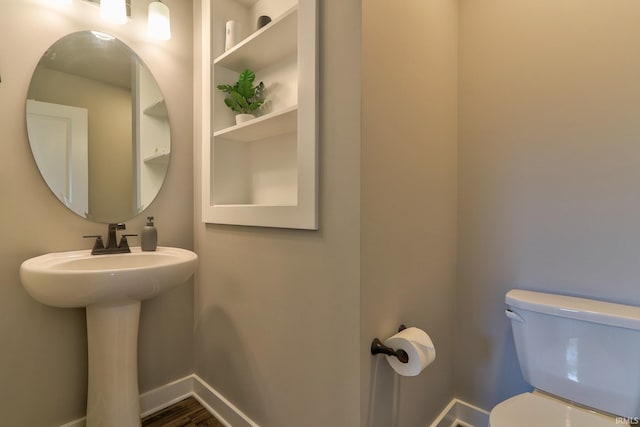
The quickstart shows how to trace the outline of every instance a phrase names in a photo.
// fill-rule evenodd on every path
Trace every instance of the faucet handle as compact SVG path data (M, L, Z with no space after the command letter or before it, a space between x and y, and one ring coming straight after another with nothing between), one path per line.
M103 240L101 235L83 235L83 238L96 238L92 251L93 254L96 250L103 250L105 249Z
M121 237L118 247L121 249L125 250L125 249L129 251L130 253L130 249L128 243L127 237L137 236L137 234L122 234Z

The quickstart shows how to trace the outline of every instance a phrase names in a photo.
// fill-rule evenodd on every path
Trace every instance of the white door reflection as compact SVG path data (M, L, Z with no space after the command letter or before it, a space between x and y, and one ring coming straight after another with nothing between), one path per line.
M34 158L39 169L48 179L51 190L71 209L79 215L87 217L88 207L88 110L84 108L31 100L27 100L27 126Z

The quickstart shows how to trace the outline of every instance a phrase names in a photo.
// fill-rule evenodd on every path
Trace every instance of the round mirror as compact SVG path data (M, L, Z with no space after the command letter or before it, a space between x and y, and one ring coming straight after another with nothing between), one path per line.
M52 45L41 58L33 74L27 95L26 118L29 141L34 158L44 179L57 198L76 214L97 222L110 223L123 222L143 211L155 198L164 181L170 156L170 127L164 99L152 74L137 55L126 45L110 35L91 31L84 31L67 35Z

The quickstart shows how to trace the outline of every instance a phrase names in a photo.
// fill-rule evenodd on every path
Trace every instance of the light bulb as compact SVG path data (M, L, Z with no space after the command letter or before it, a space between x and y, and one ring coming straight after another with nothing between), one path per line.
M101 17L106 21L118 24L125 24L127 21L126 4L125 0L100 0L100 7Z
M171 38L170 23L170 12L167 6L159 1L154 1L149 4L148 11L148 26L147 28L149 36L155 39L162 40L168 40Z

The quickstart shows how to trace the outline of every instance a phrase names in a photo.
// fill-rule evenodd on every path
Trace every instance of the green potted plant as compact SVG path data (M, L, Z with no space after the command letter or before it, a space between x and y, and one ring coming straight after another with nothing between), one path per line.
M218 85L217 88L223 92L228 94L224 101L229 108L236 113L236 125L255 118L254 112L264 104L265 100L265 96L264 91L265 87L263 81L254 87L255 74L252 70L247 69L239 74L238 81L233 85Z

